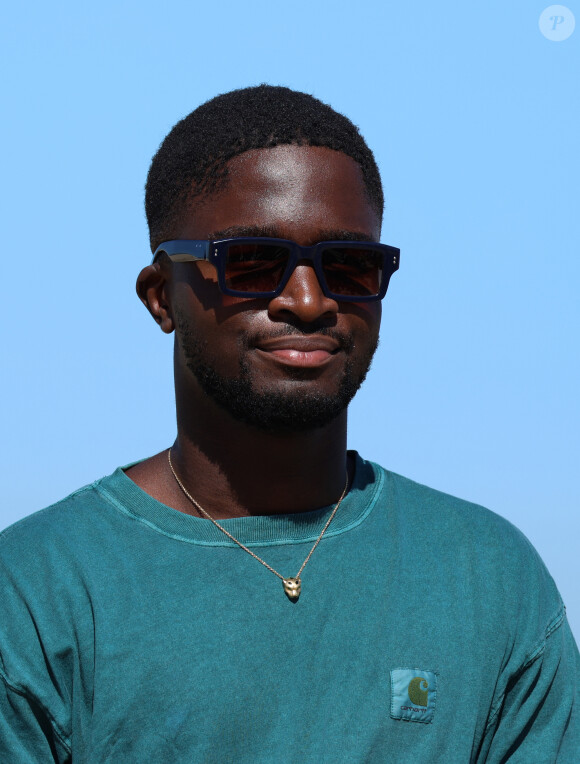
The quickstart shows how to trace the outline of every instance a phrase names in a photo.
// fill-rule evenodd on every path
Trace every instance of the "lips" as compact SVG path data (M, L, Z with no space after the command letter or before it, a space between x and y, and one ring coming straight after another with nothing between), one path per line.
M340 343L332 337L321 335L300 336L294 335L259 340L255 346L259 352L283 363L295 366L314 367L325 363L340 350Z

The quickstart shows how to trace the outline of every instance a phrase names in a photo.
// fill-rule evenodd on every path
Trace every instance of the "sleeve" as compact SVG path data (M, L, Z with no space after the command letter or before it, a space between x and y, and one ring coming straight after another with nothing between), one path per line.
M70 718L72 640L67 621L70 617L70 608L56 577L57 572L65 582L69 574L52 550L43 550L37 534L20 534L26 522L0 533L0 764L63 764L71 761L70 744L72 736Z
M51 762L58 764L67 764L72 762L70 748L54 723L39 703L9 683L0 669L0 761L12 764L47 764Z
M570 764L580 761L580 722L577 685L580 678L580 656L563 609L546 630L546 637L509 681L502 699L494 710L488 724L486 737L489 748L485 760L488 764L498 764L505 762L512 764Z

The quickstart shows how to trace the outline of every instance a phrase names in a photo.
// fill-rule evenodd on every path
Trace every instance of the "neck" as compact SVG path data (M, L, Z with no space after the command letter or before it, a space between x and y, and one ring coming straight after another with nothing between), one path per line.
M346 478L346 411L326 426L305 432L278 434L263 431L236 420L206 396L203 406L196 405L193 411L179 394L177 400L178 435L172 450L172 461L177 473L190 493L214 519L265 514L288 514L312 510L335 503L343 490Z

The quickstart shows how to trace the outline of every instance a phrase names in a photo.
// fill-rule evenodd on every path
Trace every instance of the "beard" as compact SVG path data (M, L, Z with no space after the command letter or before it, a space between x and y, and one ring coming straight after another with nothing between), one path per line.
M313 376L312 370L288 366L287 373L288 380L282 389L260 389L245 358L252 345L248 337L240 341L239 364L239 374L234 377L225 376L218 371L207 342L197 337L183 314L177 314L176 318L180 346L188 369L194 376L205 393L235 419L264 431L281 434L303 432L323 427L331 422L346 409L366 377L378 344L378 337L371 343L366 351L353 364L352 355L355 348L351 338L327 327L312 328L308 333L313 333L332 336L338 341L347 358L335 394L330 394L308 388L315 386L306 384ZM306 334L289 325L285 325L279 329L279 335Z

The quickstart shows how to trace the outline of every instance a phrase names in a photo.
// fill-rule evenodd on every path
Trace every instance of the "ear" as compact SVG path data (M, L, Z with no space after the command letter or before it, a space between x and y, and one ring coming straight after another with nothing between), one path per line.
M136 286L137 294L163 332L169 334L174 331L175 327L170 307L168 280L164 269L158 262L144 268L138 276Z

